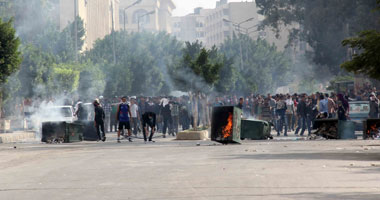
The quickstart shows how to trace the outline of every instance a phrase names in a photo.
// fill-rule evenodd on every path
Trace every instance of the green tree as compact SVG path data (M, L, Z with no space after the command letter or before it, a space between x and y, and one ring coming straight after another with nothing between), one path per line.
M279 52L275 46L270 44L264 40L255 40L245 35L240 34L239 36L235 36L226 40L220 47L220 51L225 54L228 59L233 59L233 62L226 62L233 66L231 70L235 71L237 77L233 88L235 94L239 94L264 93L275 90L276 88L287 84L287 80L289 76L290 62L290 58L283 52ZM227 76L231 75L231 72L224 72Z
M175 64L179 59L181 54L182 44L173 37L165 33L152 34L147 32L137 33L129 33L122 31L120 32L115 32L96 42L93 49L85 53L86 57L94 63L103 63L99 65L106 78L106 90L103 92L109 96L132 95L144 95L151 96L158 95L163 91L167 93L172 89L172 85L167 75L169 67ZM114 63L112 37L115 38L116 63Z
M8 77L9 76L17 70L18 70L22 59L21 58L21 54L18 49L20 44L20 41L18 37L16 37L16 33L14 28L13 27L13 20L9 20L8 22L3 22L1 18L0 19L0 84L2 84L6 82Z
M370 77L375 79L380 80L380 32L375 30L370 30L368 31L364 31L360 33L358 37L349 38L342 41L343 46L348 46L354 49L356 53L353 56L352 60L344 62L341 66L344 69L350 72L364 74Z
M218 81L220 77L220 70L224 64L219 57L221 56L216 47L214 47L208 50L201 45L198 41L194 43L186 42L186 46L183 50L183 57L180 63L171 70L171 76L178 88L183 91L188 92L192 102L193 127L197 127L198 121L198 103L200 102L204 105L206 105L207 101L207 95L202 95L202 93L208 92L212 90ZM208 114L207 116L208 111L204 110L204 120L203 125L208 125L209 123ZM206 106L202 106L204 108L208 106Z
M53 80L52 78L53 70L52 66L56 63L55 62L54 56L41 50L41 49L36 47L32 45L27 45L22 48L23 59L18 76L21 83L20 93L19 94L24 97L31 97L39 95L47 96L53 92L52 87Z
M317 65L314 69L315 77L319 79L327 75L319 71L327 71L334 75L337 75L344 72L338 66L347 58L347 49L341 46L340 42L345 38L352 36L363 30L372 29L379 29L378 21L379 17L379 13L371 12L376 6L376 0L315 0L311 1L307 0L283 0L279 1L267 0L255 0L259 10L259 14L265 15L261 28L270 27L278 33L284 26L290 26L295 27L290 29L289 44L294 44L298 41L305 41L312 49L306 53L307 57Z
M12 19L7 22L3 22L0 17L0 111L3 105L3 89L4 83L6 83L10 75L18 70L21 62L21 54L18 49L20 44L20 40L16 37L16 33L13 27L13 21ZM0 116L1 118L1 113Z

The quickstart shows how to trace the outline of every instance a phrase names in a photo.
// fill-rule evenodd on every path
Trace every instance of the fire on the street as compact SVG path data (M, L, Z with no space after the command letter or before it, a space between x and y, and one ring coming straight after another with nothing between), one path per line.
M230 111L227 121L227 125L223 128L222 132L223 138L227 138L231 136L233 124L233 116L231 112Z

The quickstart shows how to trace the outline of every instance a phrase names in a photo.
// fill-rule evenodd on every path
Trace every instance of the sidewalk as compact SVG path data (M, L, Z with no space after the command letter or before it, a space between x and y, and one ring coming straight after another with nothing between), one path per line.
M0 134L0 144L3 143L10 143L23 142L27 141L34 140L36 135L35 136L35 132L19 131L15 131L17 132L10 133Z

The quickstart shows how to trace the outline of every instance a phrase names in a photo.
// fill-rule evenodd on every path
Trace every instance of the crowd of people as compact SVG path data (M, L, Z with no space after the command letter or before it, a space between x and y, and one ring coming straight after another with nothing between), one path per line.
M348 102L354 100L369 101L369 118L379 118L380 93L376 93L376 88L368 88L360 92L360 95L328 93L301 94L251 95L245 97L231 96L220 96L208 97L206 101L199 100L197 104L198 118L196 126L210 126L209 120L211 117L212 107L217 106L236 106L242 109L243 118L248 118L268 121L272 124L278 136L282 135L287 136L289 132L294 132L294 134L303 136L306 130L310 136L314 120L321 118L337 118L340 120L345 120L349 119L350 106ZM134 96L128 97L126 96L121 98L106 98L100 97L91 104L84 104L80 100L75 103L69 98L63 101L65 105L72 105L75 109L75 115L79 121L90 121L95 119L99 140L105 140L105 132L118 131L118 142L122 134L130 141L132 141L132 134L136 136L142 132L145 141L152 141L153 134L156 132L162 133L163 137L171 136L175 136L179 130L186 130L194 127L194 119L192 113L193 106L189 96L175 97L169 97L165 96L157 97L138 97ZM31 107L39 107L27 98L23 104L25 117L28 117L32 111ZM37 105L47 105L54 104L55 100L51 98ZM128 135L124 135L125 128ZM147 135L150 128L150 133L149 138Z

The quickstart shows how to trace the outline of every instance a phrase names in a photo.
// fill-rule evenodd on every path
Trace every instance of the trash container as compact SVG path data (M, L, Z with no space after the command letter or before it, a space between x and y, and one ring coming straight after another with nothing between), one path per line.
M82 123L84 127L83 134L83 139L86 141L97 141L99 139L97 133L94 123L94 121L84 121L80 123Z
M355 134L355 122L351 121L344 121L340 120L338 123L338 131L339 139L357 139L356 135Z
M82 129L83 129L81 124L62 122L45 122L43 123L42 124L42 137L41 141L44 142L50 143L55 142L63 142L65 143L78 142L82 141L83 137L82 134Z
M241 138L242 140L246 139L259 140L265 140L269 138L271 138L271 128L270 124L266 121L258 120L241 120Z
M366 119L363 123L363 139L373 139L377 138L380 134L380 119Z
M78 123L66 123L66 129L64 142L67 143L78 142L83 141L83 125Z
M230 143L240 143L241 119L242 110L236 107L230 106L218 106L213 108L212 114L211 133L211 140L225 144Z

